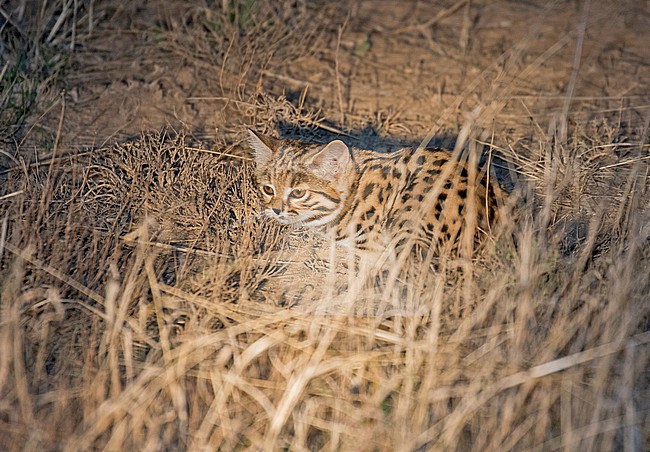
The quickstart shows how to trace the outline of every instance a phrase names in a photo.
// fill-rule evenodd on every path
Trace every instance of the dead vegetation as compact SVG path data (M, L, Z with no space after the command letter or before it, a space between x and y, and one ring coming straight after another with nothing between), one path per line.
M649 24L648 11L620 5L615 11L596 5L562 14L550 4L499 2L496 12L483 2L447 2L440 11L415 2L409 14L388 2L254 2L241 0L195 5L168 1L160 14L113 2L12 2L1 7L0 99L2 103L0 169L0 450L129 450L189 449L407 450L647 450L650 439L649 401L650 223L647 59L624 30ZM240 146L244 126L318 141L342 131L349 141L387 147L429 135L441 140L450 134L488 144L517 174L512 176L518 221L504 221L502 233L465 269L465 276L423 271L377 285L347 283L346 292L327 291L328 278L292 271L306 260L293 249L308 238L260 218L250 162ZM542 32L566 21L569 32L557 41L534 41L490 18L535 20L543 12ZM556 85L572 78L564 63L573 59L581 32L585 57L567 117L563 117L568 92ZM152 131L127 139L133 132L121 122L154 111L165 111ZM592 35L605 16L626 49L616 50ZM404 65L399 55L421 52L419 67ZM372 315L354 315L348 306L373 304ZM396 7L384 24L374 25L372 9L383 14ZM155 73L164 60L173 74ZM140 105L119 103L129 95ZM496 49L511 43L516 52ZM578 21L591 18L583 30Z

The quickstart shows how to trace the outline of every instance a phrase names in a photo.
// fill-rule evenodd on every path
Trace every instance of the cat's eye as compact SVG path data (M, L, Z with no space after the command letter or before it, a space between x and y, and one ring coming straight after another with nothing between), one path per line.
M266 184L268 185L263 185L262 188L263 193L269 196L273 196L275 193L275 191L272 185L270 185Z
M296 188L291 191L290 195L292 198L299 199L305 196L306 194L306 190Z

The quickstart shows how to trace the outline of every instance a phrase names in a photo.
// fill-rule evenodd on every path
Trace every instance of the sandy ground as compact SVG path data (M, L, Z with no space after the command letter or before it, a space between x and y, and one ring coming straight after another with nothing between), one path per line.
M189 130L204 140L233 142L242 136L243 126L253 125L244 108L233 114L232 103L245 101L250 92L287 97L294 105L309 110L319 109L332 128L356 135L370 127L383 136L399 137L411 141L422 139L427 132L455 134L477 106L493 106L499 112L490 131L498 132L496 141L514 146L538 127L545 129L561 116L567 95L571 97L571 118L577 122L607 116L629 124L642 122L647 111L650 77L650 50L647 33L650 17L647 2L592 2L586 12L580 2L481 2L359 1L341 3L326 23L320 15L312 21L314 36L305 40L309 47L267 57L254 53L221 57L220 49L204 49L201 42L156 42L151 38L154 27L164 26L172 34L182 35L188 17L200 10L181 3L150 3L142 9L127 5L110 20L101 21L74 54L74 69L64 77L65 99L64 142L73 147L97 146L165 127ZM54 134L62 109L53 107L43 123Z

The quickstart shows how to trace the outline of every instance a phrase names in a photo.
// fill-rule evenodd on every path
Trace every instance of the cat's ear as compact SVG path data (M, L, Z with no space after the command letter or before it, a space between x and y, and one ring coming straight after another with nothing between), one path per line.
M334 140L328 144L313 157L311 164L314 172L319 176L328 179L332 179L339 180L342 175L348 172L353 164L348 146L340 140Z
M249 136L249 140L248 138L249 145L253 151L256 164L258 168L265 166L271 159L274 151L277 146L277 142L275 139L259 134L248 128Z

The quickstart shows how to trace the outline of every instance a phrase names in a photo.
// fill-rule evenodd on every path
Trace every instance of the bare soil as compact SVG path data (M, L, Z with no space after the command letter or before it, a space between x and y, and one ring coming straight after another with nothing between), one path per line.
M224 36L222 42L201 34L201 21L208 22L209 8L172 2L120 7L112 17L98 19L93 31L79 30L80 43L62 81L66 100L62 139L76 146L99 145L167 127L188 130L209 140L233 140L252 119L245 107L233 105L258 92L275 97L284 96L295 106L310 110L320 109L320 117L339 130L354 134L368 127L385 136L417 140L430 132L457 132L477 105L502 104L493 128L501 142L509 138L508 129L523 130L518 135L530 137L536 123L545 128L550 119L558 115L570 93L572 121L585 122L607 116L632 124L644 123L650 74L648 66L647 7L643 2L592 2L587 8L578 2L555 4L547 2L449 2L435 5L424 2L361 1L318 7L281 5L273 15L297 16L303 29L265 31L268 42L247 42L247 36ZM55 134L61 109L53 108L48 130ZM251 19L249 34L262 26ZM230 111L244 109L233 117ZM284 48L282 39L291 43Z

